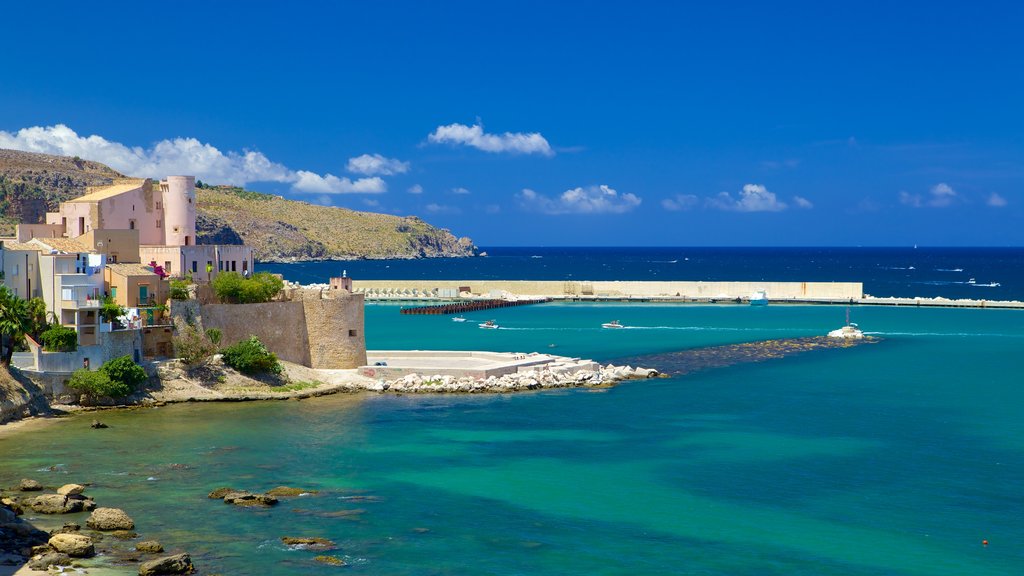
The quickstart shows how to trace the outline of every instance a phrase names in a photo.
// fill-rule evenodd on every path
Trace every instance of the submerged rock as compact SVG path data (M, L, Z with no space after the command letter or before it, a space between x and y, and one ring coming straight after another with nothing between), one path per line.
M134 522L123 510L114 508L96 508L87 520L87 526L95 530L107 531L124 530L131 530L135 527Z
M139 576L151 576L181 574L190 574L195 570L192 564L190 556L186 553L163 557L142 563L139 567Z
M270 506L275 505L279 502L276 497L265 494L257 494L244 491L238 492L230 492L223 497L223 502L240 506Z
M336 548L336 544L329 539L317 537L289 537L281 537L281 541L286 545L291 546L300 546L307 549L314 550L330 550Z
M96 429L105 429L109 427L107 424L103 423L98 420L93 420L90 426L91 428Z
M82 534L65 533L55 535L49 539L48 545L58 552L66 554L72 557L90 557L96 554L92 539L87 536Z
M347 564L344 560L335 556L325 555L319 555L314 558L315 561L324 564L334 566L346 566Z
M208 494L208 498L213 499L223 499L228 493L239 492L236 489L228 487L221 487L212 491Z
M278 486L266 492L267 495L278 497L296 497L305 494L315 494L319 491L283 486Z

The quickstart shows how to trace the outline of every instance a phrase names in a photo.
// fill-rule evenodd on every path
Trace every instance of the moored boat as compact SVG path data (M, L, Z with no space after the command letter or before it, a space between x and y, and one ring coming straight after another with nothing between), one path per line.
M760 306L767 305L769 302L766 290L757 290L750 296L749 303L752 306Z

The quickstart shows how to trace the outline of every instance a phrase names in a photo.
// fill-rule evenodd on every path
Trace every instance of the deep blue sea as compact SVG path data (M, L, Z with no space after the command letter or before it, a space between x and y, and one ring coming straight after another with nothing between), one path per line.
M445 259L326 261L289 264L259 263L256 269L285 273L289 279L305 283L326 282L329 277L340 275L343 270L356 279L491 279L572 280L819 281L863 282L865 293L876 296L971 298L993 300L1024 299L1024 248L619 248L550 248L486 247L487 257Z
M88 493L133 515L141 537L158 539L170 550L188 550L203 574L531 575L858 576L998 576L1024 574L1024 310L854 307L852 319L881 342L709 370L680 377L628 382L609 389L461 396L338 395L295 402L192 404L101 414L109 430L88 429L94 414L84 414L30 432L0 433L0 485L30 476L50 485L91 481ZM647 278L643 270L701 269L703 279L863 280L879 293L956 295L948 290L1004 290L1004 298L1021 293L1021 250L876 251L604 250L487 250L494 256L464 260L321 263L268 266L292 279L317 282L346 268L355 277L436 277ZM551 303L468 314L470 321L494 317L503 328L488 331L441 316L401 316L397 304L370 304L365 311L369 347L553 352L604 360L709 346L821 334L842 324L846 307ZM262 491L281 484L319 490L267 510L233 508L204 496L219 485ZM280 536L315 536L333 539L349 567L340 569L315 563L316 552L282 546ZM924 284L948 274L951 281L1000 282L998 288ZM90 574L137 574L132 565ZM629 329L601 330L608 319L620 319ZM35 518L57 526L67 518Z

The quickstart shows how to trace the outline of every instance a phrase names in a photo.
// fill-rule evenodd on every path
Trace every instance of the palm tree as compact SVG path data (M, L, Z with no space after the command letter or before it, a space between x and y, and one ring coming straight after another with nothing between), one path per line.
M29 327L29 309L26 301L16 295L6 286L0 286L0 349L2 353L0 357L0 362L5 367L10 365L15 345L23 339L25 333Z

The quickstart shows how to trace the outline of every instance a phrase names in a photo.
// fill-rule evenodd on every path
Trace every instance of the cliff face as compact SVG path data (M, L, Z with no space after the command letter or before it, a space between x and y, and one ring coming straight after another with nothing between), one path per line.
M290 261L326 259L450 257L473 256L477 251L470 238L456 238L450 231L434 227L414 216L402 217L315 205L233 187L219 186L197 189L197 241L202 244L246 244L253 246L257 260L265 261ZM59 203L84 194L86 186L109 184L122 175L102 164L75 158L0 149L0 235L12 235L17 222L43 222L46 211L56 211Z

